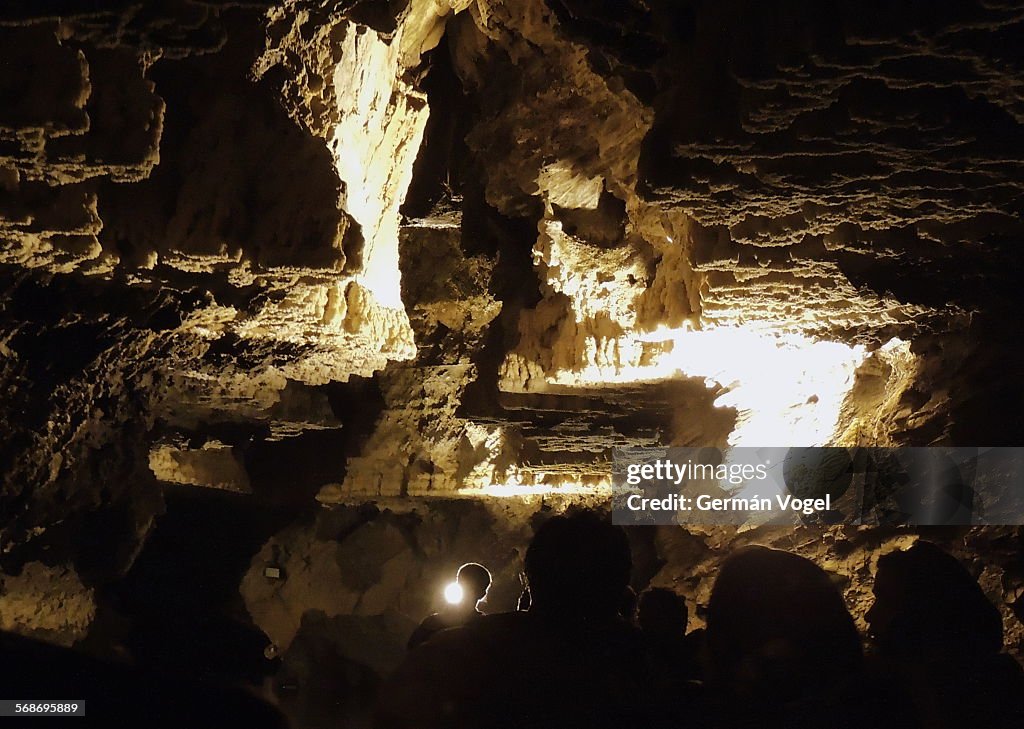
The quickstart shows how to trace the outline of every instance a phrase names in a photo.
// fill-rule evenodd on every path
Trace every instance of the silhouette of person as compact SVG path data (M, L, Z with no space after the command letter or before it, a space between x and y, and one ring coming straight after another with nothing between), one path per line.
M704 631L699 630L687 635L689 613L685 599L671 589L654 587L644 591L638 599L637 620L652 660L658 666L657 673L674 681L699 679L698 662Z
M648 589L641 594L638 601L637 620L641 629L645 634L667 639L675 639L685 636L688 620L688 610L685 599L670 589L654 587Z
M867 717L858 690L862 682L862 648L853 620L827 574L811 561L791 553L752 545L732 554L723 564L712 589L707 618L708 682L716 703L717 725L784 727L822 726L839 727L862 725ZM847 703L857 701L858 712L850 712Z
M676 726L685 723L692 712L698 687L693 683L699 677L695 644L686 634L689 616L686 600L671 589L654 587L646 590L638 597L637 620L644 642L653 711L661 725Z
M486 597L491 581L490 572L482 565L470 562L462 565L458 570L455 583L461 591L456 602L442 611L432 614L423 620L410 637L407 646L410 650L422 644L440 631L450 628L462 626L482 616L479 605Z
M529 610L484 616L462 627L441 632L408 655L404 663L386 683L379 696L375 726L379 729L452 727L538 729L581 725L596 729L649 726L642 702L644 667L642 647L638 633L617 614L631 571L631 552L624 532L593 512L579 511L550 518L539 527L525 555L525 572L531 600Z
M632 587L627 585L624 591L620 602L619 611L620 617L628 623L635 625L638 596L636 592Z
M958 560L930 542L918 541L907 550L891 552L879 558L874 588L875 601L865 616L876 651L872 658L873 667L886 682L896 686L908 698L918 725L930 729L967 726L1024 727L1024 682L1019 664L1003 652L1003 621L997 608L987 599L977 582Z
M531 597L528 588L523 588L517 601L517 611L524 612L529 610L531 602Z

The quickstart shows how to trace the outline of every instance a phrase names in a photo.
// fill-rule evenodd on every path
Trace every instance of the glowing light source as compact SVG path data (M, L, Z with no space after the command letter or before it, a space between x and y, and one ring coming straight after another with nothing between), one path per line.
M451 582L444 589L444 599L450 604L455 605L461 603L464 598L464 591L461 585L456 582Z
M501 498L539 497L557 495L590 496L611 494L612 482L610 475L603 475L599 478L584 480L578 477L574 479L568 477L552 480L542 480L534 483L524 484L518 482L514 476L505 483L493 483L480 487L460 489L459 494L473 496L485 496Z
M854 373L867 354L863 347L816 340L797 334L773 334L736 328L718 328L700 331L683 331L672 337L673 348L663 356L668 364L689 375L703 376L728 387L716 401L716 407L734 407L739 413L737 426L728 439L731 446L823 446L833 438L842 404L853 383Z
M800 334L742 327L714 327L697 330L687 322L681 328L659 327L653 331L633 337L633 341L660 344L663 349L644 363L613 367L590 365L577 370L561 370L548 378L552 384L570 386L662 381L684 376L705 378L709 386L717 383L725 389L715 402L716 407L734 407L739 412L736 427L729 439L730 445L762 447L819 446L829 443L833 436L843 401L853 384L853 373L866 356L864 347L813 339ZM621 342L618 349L625 352L630 342Z

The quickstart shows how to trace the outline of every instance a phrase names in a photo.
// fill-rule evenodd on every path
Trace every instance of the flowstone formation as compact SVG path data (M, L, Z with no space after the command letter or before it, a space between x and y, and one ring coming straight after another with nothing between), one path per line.
M165 495L212 494L274 514L230 576L231 590L297 681L310 681L329 646L340 677L370 685L400 657L404 635L429 607L444 572L465 558L487 560L503 584L494 606L513 605L522 550L540 519L574 505L605 505L614 446L1014 445L1022 428L1019 308L1024 88L1019 55L1024 9L1008 2L821 3L726 0L595 2L588 0L187 0L168 4L68 0L55 9L17 1L0 10L0 626L68 644L117 629L102 595L125 579L165 509ZM633 534L637 585L673 585L700 617L718 562L738 544L762 542L808 554L836 575L860 620L878 553L908 544L914 530L841 527L781 531L661 528ZM1012 645L1021 650L1022 579L1018 528L929 531L968 563L1003 611ZM327 712L303 693L294 712Z

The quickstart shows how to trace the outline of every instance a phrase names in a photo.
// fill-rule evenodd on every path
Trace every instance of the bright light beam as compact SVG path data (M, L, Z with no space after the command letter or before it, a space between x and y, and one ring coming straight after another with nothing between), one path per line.
M830 442L834 434L842 402L852 386L854 371L867 355L864 347L814 339L793 333L777 333L737 327L715 327L698 330L686 326L674 329L662 327L634 338L634 342L656 342L671 345L647 364L613 368L590 366L574 371L558 371L548 382L561 385L608 384L666 380L683 376L704 377L710 386L715 381L727 389L715 402L716 407L735 407L739 412L737 426L729 438L729 445L761 447L820 446Z

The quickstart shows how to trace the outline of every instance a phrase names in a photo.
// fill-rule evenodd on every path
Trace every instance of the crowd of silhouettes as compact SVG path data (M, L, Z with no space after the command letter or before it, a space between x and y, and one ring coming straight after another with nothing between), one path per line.
M891 727L931 729L970 727L1024 727L1024 679L1019 665L1004 652L1001 616L961 562L924 540L879 558L873 606L866 616L871 639L866 650L837 585L826 572L804 556L760 546L741 547L724 561L716 578L706 612L706 629L689 630L686 600L670 589L650 588L638 595L630 587L632 560L626 533L591 511L550 517L538 530L525 555L525 591L515 612L486 615L474 614L450 628L433 619L425 636L422 626L404 663L382 688L375 719L376 729L604 727Z

